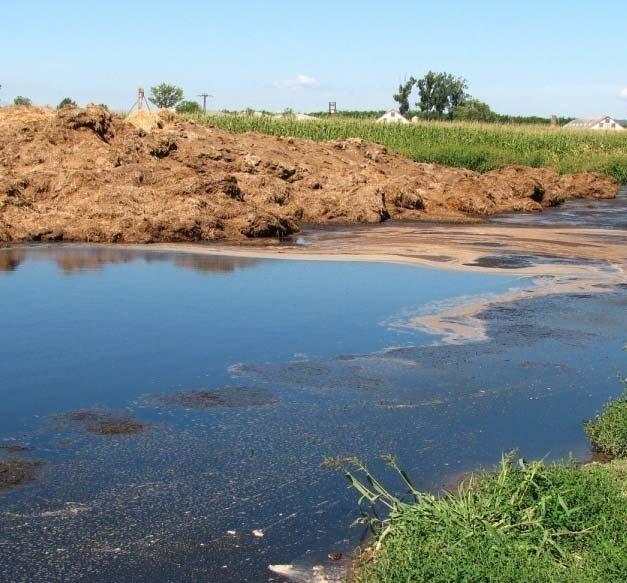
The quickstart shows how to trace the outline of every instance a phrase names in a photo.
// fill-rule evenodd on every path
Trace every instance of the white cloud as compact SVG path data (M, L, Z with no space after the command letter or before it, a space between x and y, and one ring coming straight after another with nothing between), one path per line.
M621 91L620 96L621 98L627 100L627 87L626 87Z
M320 84L318 80L312 77L305 75L300 74L293 78L275 83L276 87L283 89L298 90L318 88Z

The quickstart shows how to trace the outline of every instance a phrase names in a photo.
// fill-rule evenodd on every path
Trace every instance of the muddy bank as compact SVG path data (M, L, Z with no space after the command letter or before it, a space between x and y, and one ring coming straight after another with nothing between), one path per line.
M263 237L284 237L299 230L300 224L377 223L387 219L467 222L505 211L535 211L560 204L568 198L614 198L619 186L609 177L593 174L560 176L552 170L509 166L484 174L443 166L416 163L387 151L384 147L357 139L323 143L251 134L235 134L169 117L147 132L98 107L89 105L86 109L68 107L58 111L37 108L7 107L0 109L0 242L63 240L101 242L242 241Z

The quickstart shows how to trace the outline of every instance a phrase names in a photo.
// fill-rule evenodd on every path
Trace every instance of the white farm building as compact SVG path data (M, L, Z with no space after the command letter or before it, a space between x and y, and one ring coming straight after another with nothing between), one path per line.
M615 120L608 116L595 116L591 117L585 117L574 119L563 127L569 129L605 130L623 131L625 128Z
M390 110L376 120L378 124L379 123L399 123L406 124L410 122L396 110Z

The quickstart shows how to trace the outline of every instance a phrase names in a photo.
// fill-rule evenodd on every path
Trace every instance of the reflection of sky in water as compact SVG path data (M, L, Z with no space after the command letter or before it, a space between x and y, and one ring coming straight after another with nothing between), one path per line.
M492 341L461 346L429 347L430 337L379 325L441 300L503 292L521 281L511 277L450 272L382 264L256 260L208 256L67 247L0 251L0 264L14 267L0 274L0 297L4 309L0 334L0 440L13 438L36 446L32 456L48 461L40 484L0 496L0 540L10 542L0 557L0 580L10 580L18 565L34 580L81 580L87 566L94 567L93 580L165 580L258 581L267 578L266 565L324 556L331 550L349 550L361 533L348 527L356 515L355 498L339 475L319 467L324 456L359 455L381 471L378 454L395 452L422 487L432 487L467 469L496 461L501 451L517 447L527 456L585 454L586 445L580 425L609 395L621 391L614 375L624 362L625 292L592 297L543 298L490 309L484 316ZM229 385L268 388L278 401L246 408L185 409L155 404L145 394ZM49 422L48 414L93 407L124 409L155 426L143 434L117 438L94 436ZM265 537L250 535L260 527Z

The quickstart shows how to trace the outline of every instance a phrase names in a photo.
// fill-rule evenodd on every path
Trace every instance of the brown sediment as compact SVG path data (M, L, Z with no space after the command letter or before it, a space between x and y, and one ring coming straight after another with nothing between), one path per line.
M32 451L32 447L20 444L9 443L11 444L0 444L0 450L5 451L9 453L21 453L25 452Z
M573 197L612 198L619 188L612 178L598 174L560 175L551 169L508 166L483 174L458 168L416 163L381 146L355 138L325 143L253 134L235 134L212 127L179 120L174 116L161 116L152 124L138 127L98 106L83 108L68 107L58 110L28 107L7 107L0 109L0 241L172 242L177 241L244 241L261 237L281 238L297 231L301 224L379 223L388 219L475 222L487 216L506 211L535 211Z
M10 489L33 482L35 478L37 469L41 464L41 462L27 460L11 459L10 460L0 461L0 491Z
M211 390L183 391L150 395L149 400L158 404L169 406L175 406L192 409L229 408L246 407L259 407L268 406L276 403L277 399L273 392L269 389L261 387L225 387Z
M139 433L145 430L149 426L127 414L107 411L96 411L83 410L79 411L74 411L54 416L57 421L65 422L71 426L77 426L91 433L98 435L123 435Z

